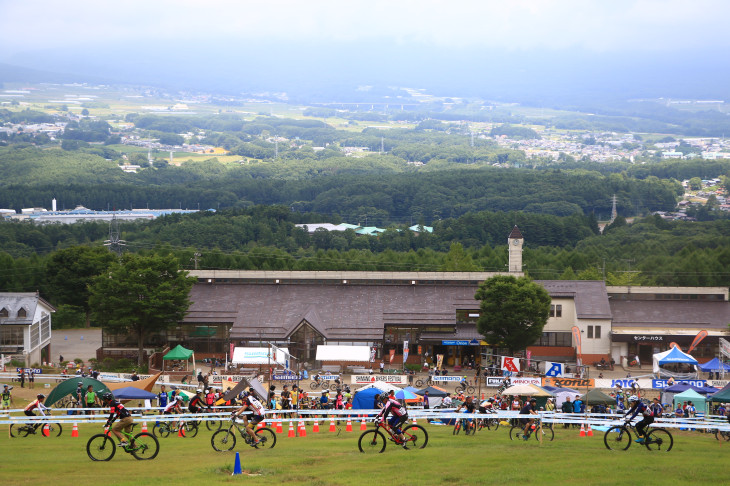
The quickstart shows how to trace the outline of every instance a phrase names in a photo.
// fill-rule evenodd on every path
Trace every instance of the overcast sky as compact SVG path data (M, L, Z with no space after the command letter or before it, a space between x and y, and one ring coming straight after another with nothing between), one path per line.
M447 0L245 0L234 0L202 2L198 0L127 0L120 2L97 0L0 0L0 59L38 48L71 47L93 43L122 43L131 39L148 41L186 39L216 42L252 39L330 41L390 41L404 46L412 43L454 47L481 47L525 50L579 48L599 53L629 50L667 51L710 47L730 48L730 29L726 26L730 15L730 1L724 0Z

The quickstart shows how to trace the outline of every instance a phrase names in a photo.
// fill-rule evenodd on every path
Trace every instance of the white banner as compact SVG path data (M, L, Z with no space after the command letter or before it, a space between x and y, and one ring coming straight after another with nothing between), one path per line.
M519 358L512 357L502 356L501 361L501 370L505 371L516 372L520 372L520 362Z
M729 358L730 358L730 342L729 342L723 338L719 338L719 344L720 352L725 356Z
M367 384L374 383L377 381L383 382L391 384L407 384L407 375L351 375L351 384Z
M707 383L713 387L720 389L725 388L723 387L727 386L730 381L724 380L708 380Z
M521 377L517 378L511 378L511 385L528 384L530 384L540 386L542 385L542 381L540 378L528 377Z
M430 378L434 382L461 382L463 378L462 376L434 376Z
M405 364L407 361L409 353L409 341L405 340L403 346L403 363Z
M487 377L486 387L497 387L501 386L505 379L504 377Z

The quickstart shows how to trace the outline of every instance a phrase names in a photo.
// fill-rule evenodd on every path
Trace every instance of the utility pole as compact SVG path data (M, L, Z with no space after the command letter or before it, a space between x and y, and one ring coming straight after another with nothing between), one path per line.
M109 247L111 251L115 252L120 257L126 244L126 241L120 239L119 222L115 214L114 214L109 226L109 239L104 241L104 245Z
M194 269L197 270L198 270L198 265L199 259L202 255L201 253L196 251L191 259L194 263Z

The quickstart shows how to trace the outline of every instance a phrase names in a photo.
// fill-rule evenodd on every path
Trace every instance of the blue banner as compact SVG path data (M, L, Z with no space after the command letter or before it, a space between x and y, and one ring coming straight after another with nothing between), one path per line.
M673 384L688 384L697 387L702 387L706 386L706 380L678 380ZM668 387L667 380L652 380L652 389L662 389Z
M453 346L466 346L470 345L470 341L466 340L442 340L442 345Z

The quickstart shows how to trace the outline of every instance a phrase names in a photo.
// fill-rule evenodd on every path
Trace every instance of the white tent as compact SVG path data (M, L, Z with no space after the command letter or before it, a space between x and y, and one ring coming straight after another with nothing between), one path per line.
M371 383L360 388L355 391L357 392L371 388L376 388L384 392L397 391L401 390L401 388L395 386L381 381L377 381L372 383Z
M286 357L284 353L275 353L272 351L270 357L270 349L267 347L256 348L250 347L235 347L231 362L234 364L242 364L246 365L250 364L259 365L266 365L270 363L276 365L285 366L286 362ZM278 348L288 354L289 352L288 348Z
M690 355L683 352L677 347L673 347L666 351L659 353L653 355L653 373L659 373L659 366L663 364L673 364L680 363L696 365L699 363Z
M316 352L316 361L334 361L357 362L370 362L370 346L358 346L328 345L318 345Z

